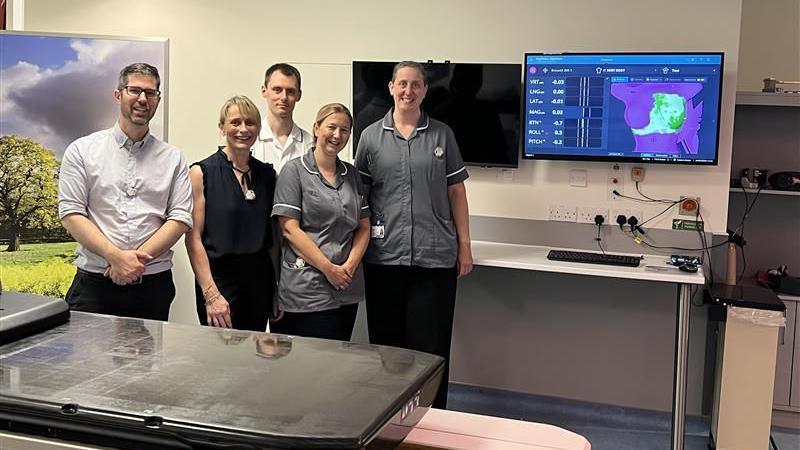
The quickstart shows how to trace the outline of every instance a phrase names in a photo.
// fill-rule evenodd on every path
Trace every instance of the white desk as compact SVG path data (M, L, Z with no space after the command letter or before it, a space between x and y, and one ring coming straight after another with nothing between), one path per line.
M684 450L684 420L686 405L686 378L688 351L689 317L691 303L691 286L696 285L703 286L706 280L700 267L697 273L682 272L677 267L666 265L667 257L656 255L646 255L638 267L631 267L551 261L546 258L547 254L552 247L473 241L472 246L474 265L548 272L672 283L677 285L677 308L672 427L672 450ZM653 270L654 267L667 268L667 271Z

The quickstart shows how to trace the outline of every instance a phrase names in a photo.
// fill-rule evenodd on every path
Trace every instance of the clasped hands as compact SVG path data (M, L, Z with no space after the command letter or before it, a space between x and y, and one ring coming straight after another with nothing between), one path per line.
M126 285L134 282L140 279L144 274L146 264L154 258L147 253L140 250L119 250L108 259L109 265L104 272L104 276L111 278L112 282L118 285Z
M331 262L322 269L322 271L331 285L338 290L344 290L352 283L352 279L355 273L357 266L348 260L340 266Z

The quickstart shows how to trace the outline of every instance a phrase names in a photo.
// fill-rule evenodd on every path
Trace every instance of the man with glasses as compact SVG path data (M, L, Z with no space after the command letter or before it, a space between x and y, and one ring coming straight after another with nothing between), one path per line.
M252 155L263 162L272 164L278 174L284 164L290 160L302 156L314 145L314 140L310 133L298 126L293 120L293 112L296 104L302 97L300 72L291 65L284 63L276 63L266 70L264 83L261 87L261 95L265 99L267 108L258 139L252 147Z
M113 127L78 139L66 149L60 168L58 206L62 224L78 243L76 264L78 268L66 298L72 310L160 320L167 320L170 306L175 294L171 271L172 247L181 235L192 227L192 198L186 162L177 148L158 139L149 133L149 124L160 102L160 77L156 68L146 63L135 63L122 68L114 97L120 108L118 121Z

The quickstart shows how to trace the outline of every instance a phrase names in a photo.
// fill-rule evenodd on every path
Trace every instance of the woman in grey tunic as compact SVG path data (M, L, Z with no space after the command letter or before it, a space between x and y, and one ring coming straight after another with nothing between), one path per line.
M277 184L272 216L278 218L283 236L280 279L278 289L278 303L285 316L271 325L271 330L280 333L343 340L349 340L354 325L358 302L363 299L363 277L360 263L369 239L369 210L361 191L358 173L353 166L340 160L337 155L346 146L352 127L352 116L344 105L334 103L323 106L317 114L313 130L316 146L303 156L287 163L282 170Z

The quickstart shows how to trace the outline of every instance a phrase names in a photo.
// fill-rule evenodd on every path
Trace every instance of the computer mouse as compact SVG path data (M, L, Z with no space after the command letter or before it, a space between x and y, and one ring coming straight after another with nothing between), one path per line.
M678 265L679 270L690 273L696 273L698 270L698 266L694 264L683 264L679 266Z

